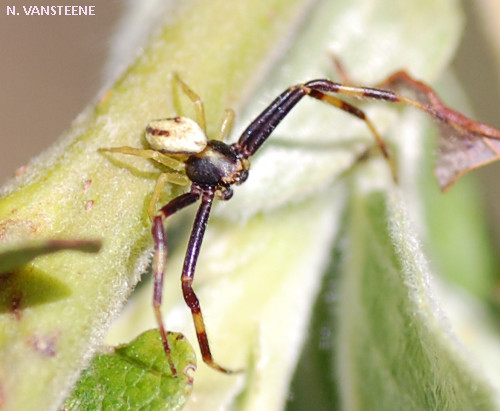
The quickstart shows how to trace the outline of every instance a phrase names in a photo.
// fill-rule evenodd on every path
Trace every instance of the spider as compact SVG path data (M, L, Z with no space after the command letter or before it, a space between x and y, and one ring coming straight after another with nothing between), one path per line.
M292 108L305 96L309 96L338 108L364 121L373 135L382 153L389 163L394 177L395 171L386 146L373 124L360 109L333 95L337 94L362 98L369 98L391 102L402 102L426 110L427 106L401 96L392 91L379 88L357 87L336 83L326 79L319 79L296 85L285 90L244 130L236 143L228 144L223 141L230 133L236 114L230 109L226 109L213 140L207 137L203 101L177 74L174 79L194 105L197 121L184 117L179 117L155 120L148 123L145 130L145 137L151 149L127 147L100 148L99 152L110 152L137 156L155 161L172 171L159 173L147 211L152 222L152 233L154 240L154 251L153 268L154 284L153 307L163 346L173 375L178 375L173 362L161 311L164 272L167 254L167 243L164 225L166 219L183 208L201 200L189 240L181 277L183 297L192 314L197 337L203 360L208 366L227 374L238 372L219 365L212 355L199 300L193 288L194 275L197 261L214 198L225 201L229 200L233 193L232 186L242 184L248 177L250 166L249 158L254 155ZM167 183L190 185L190 189L156 210L162 190Z

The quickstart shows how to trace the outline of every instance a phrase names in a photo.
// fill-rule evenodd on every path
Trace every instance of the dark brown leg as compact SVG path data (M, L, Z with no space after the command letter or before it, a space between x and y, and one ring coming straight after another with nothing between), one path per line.
M200 303L192 287L196 265L209 216L215 192L212 188L203 191L201 204L197 213L190 238L183 268L181 279L184 298L191 311L202 356L205 363L216 370L229 374L235 372L227 369L216 363L211 353Z
M197 201L201 195L200 191L192 188L191 192L186 193L172 200L158 211L153 220L152 232L155 244L153 267L154 273L154 289L153 306L163 345L173 375L177 376L177 371L173 362L170 349L167 338L167 334L164 325L161 310L163 287L163 282L167 252L167 243L164 226L164 221L171 215Z
M390 157L387 147L377 131L374 125L367 117L363 111L331 94L339 94L356 97L375 99L394 102L400 101L399 96L393 91L366 87L353 87L326 80L313 80L306 83L291 87L278 96L245 130L238 141L232 146L242 157L247 158L254 154L288 113L303 97L308 95L340 109L364 121L370 130L388 163L395 181L397 181L396 167Z
M279 96L247 127L234 147L244 158L248 158L255 153L276 127L296 104L306 95L321 100L363 120L374 135L385 157L388 158L388 153L385 144L363 111L348 103L327 93L337 94L395 102L400 101L399 96L392 91L372 88L348 86L326 80L314 80L306 83L289 88Z

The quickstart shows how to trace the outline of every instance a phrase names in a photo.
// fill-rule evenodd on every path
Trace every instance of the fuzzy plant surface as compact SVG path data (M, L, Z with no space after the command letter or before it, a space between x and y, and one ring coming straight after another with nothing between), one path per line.
M471 181L460 182L447 197L439 193L431 172L435 130L424 115L376 101L361 104L387 142L398 166L399 186L393 183L387 163L376 154L360 158L374 143L363 122L316 101L303 100L252 160L250 176L230 201L216 205L202 246L194 286L202 305L213 354L220 364L244 372L227 376L214 371L198 360L196 373L190 349L184 346L173 357L187 369L182 381L162 380L153 368L162 352L154 333L135 338L145 330L155 327L150 282L138 288L120 317L116 318L150 262L152 240L147 208L159 169L145 159L98 153L99 148L118 146L145 147L144 128L147 121L181 114L195 118L192 103L172 87L175 72L204 100L209 136L213 134L225 107L233 107L238 115L231 141L279 93L295 83L316 78L342 79L333 62L340 59L350 82L372 86L402 67L429 84L441 77L439 90L451 107L466 107L446 68L459 41L463 20L458 1L328 0L190 0L182 2L147 2L131 10L121 28L108 71L130 62L124 73L83 112L60 142L32 161L24 174L6 185L0 205L0 239L6 244L45 239L101 239L103 249L93 256L68 252L40 257L9 274L19 281L15 313L10 302L14 296L4 289L0 314L0 397L3 410L58 410L66 398L72 409L131 409L124 393L133 393L138 409L164 409L209 410L346 409L351 410L498 409L500 380L498 338L481 303L487 301L494 283L495 266ZM163 299L167 329L182 332L194 346L196 341L188 308L183 303L179 279L193 214L186 210L168 221L169 250ZM133 340L114 350L140 356L133 359L107 358L103 346ZM167 187L161 201L167 202L183 191L179 187ZM97 350L98 354L72 393L78 378ZM29 287L44 282L58 283L58 287ZM116 378L125 367L130 378Z

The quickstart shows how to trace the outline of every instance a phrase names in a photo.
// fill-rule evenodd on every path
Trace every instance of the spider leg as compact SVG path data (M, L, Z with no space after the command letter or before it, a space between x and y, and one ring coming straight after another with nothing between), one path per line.
M231 109L225 109L224 113L218 126L216 136L215 134L214 140L220 141L224 141L224 139L228 136L231 131L234 124L235 112Z
M233 147L238 151L243 158L248 158L256 152L277 126L296 104L305 96L310 96L340 109L356 117L365 122L389 164L394 180L397 181L396 169L390 157L386 145L373 124L363 111L352 105L328 93L344 94L350 96L371 98L388 101L399 101L399 97L391 91L387 90L363 87L355 87L347 86L327 80L314 80L289 88L280 95L250 124Z
M365 121L373 132L374 128L372 122L367 122L365 113L353 106L325 93L342 94L358 97L372 98L382 100L395 102L399 101L399 97L393 92L388 90L360 87L355 87L347 86L327 80L314 80L306 83L291 87L286 90L273 101L247 128L241 135L239 140L234 146L243 158L247 158L254 154L267 139L274 129L300 100L307 95L330 104L343 110ZM378 145L382 139L380 137L376 137ZM385 144L380 148L386 151ZM374 134L378 136L378 132Z
M406 100L390 90L379 89L375 88L349 86L323 79L311 81L288 88L280 95L250 124L233 146L243 158L247 158L254 154L267 139L274 129L300 100L307 95L319 100L323 101L359 118L366 123L371 132L374 136L384 156L388 161L395 180L397 181L395 167L390 159L386 145L376 130L373 124L367 117L363 111L331 94L339 94L361 98L369 98L392 102L402 102L408 104Z
M167 167L177 171L183 171L185 168L185 164L183 161L177 160L162 153L158 151L149 149L142 149L125 146L121 146L121 147L103 148L98 149L99 152L111 152L137 156L142 158L151 159Z
M306 94L301 88L291 87L278 96L267 108L263 110L261 114L254 119L241 135L237 143L233 144L233 148L244 158L248 158L254 154L288 113Z
M148 209L148 213L150 220L153 220L156 212L156 206L159 202L160 197L164 188L167 183L171 183L179 185L189 185L190 181L187 176L182 174L168 173L161 173L157 178L155 187L149 203Z
M191 311L202 356L205 363L216 370L229 374L237 371L230 370L223 367L216 363L211 352L199 300L192 287L195 271L197 261L215 193L215 189L203 189L201 204L196 216L191 234L185 259L181 278L183 295L186 303Z
M164 349L173 375L177 376L177 371L173 362L161 311L161 307L163 290L163 283L166 259L167 255L167 243L164 225L164 221L171 215L197 201L201 194L199 190L192 189L191 191L173 199L158 211L153 220L152 232L155 244L153 265L154 285L153 307Z
M181 79L177 73L174 73L174 79L181 87L183 91L187 96L191 100L195 107L196 116L196 120L202 130L206 133L206 120L203 101L202 101L201 97L197 94Z

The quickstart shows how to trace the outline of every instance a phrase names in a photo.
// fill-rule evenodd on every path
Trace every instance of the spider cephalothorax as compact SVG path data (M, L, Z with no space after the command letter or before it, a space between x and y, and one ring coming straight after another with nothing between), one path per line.
M190 156L186 162L186 176L193 182L203 186L212 186L220 188L224 187L228 189L230 185L236 184L240 184L248 178L249 162L247 159L242 159L232 147L223 142L215 140L210 140L205 148L202 152Z

